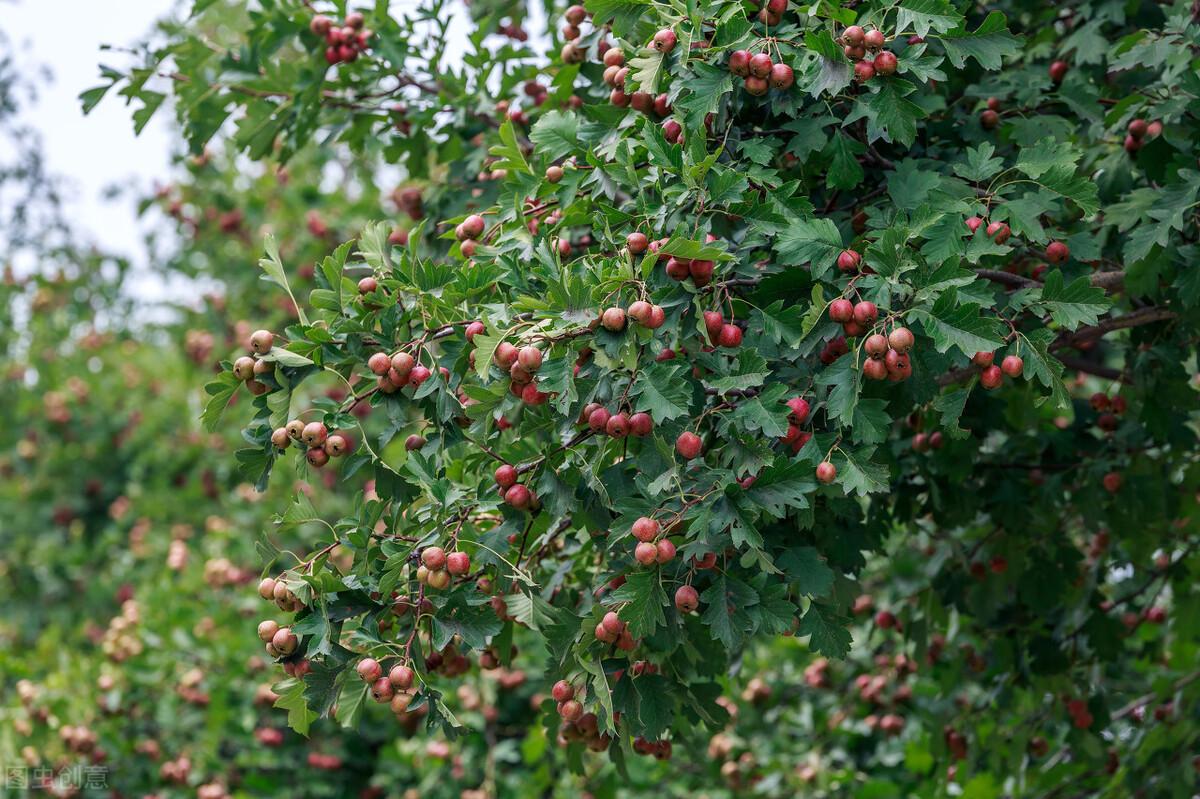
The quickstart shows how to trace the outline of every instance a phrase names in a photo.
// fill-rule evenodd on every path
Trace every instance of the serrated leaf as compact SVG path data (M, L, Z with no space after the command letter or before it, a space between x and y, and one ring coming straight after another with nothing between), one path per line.
M833 221L829 219L792 220L784 231L776 238L775 249L780 263L794 265L811 264L813 273L816 277L833 265L837 257L844 248L842 237Z
M665 54L654 48L645 48L637 56L630 59L628 63L630 72L626 79L632 78L632 89L654 94L658 93L658 85L663 69Z
M740 401L729 418L737 427L748 432L761 431L762 435L772 438L777 438L784 435L788 428L786 417L786 409L768 409L757 396Z
M930 30L942 33L954 30L963 23L964 17L946 0L904 0L897 9L896 27L898 31L906 31L911 27L919 37L927 37Z
M974 32L969 32L964 24L937 36L942 42L949 60L957 68L961 69L965 66L967 58L974 58L986 70L1000 70L1003 57L1018 55L1022 39L1012 34L1007 28L1005 15L997 11L992 11Z
M830 138L823 154L831 159L830 166L826 174L826 185L830 188L846 190L856 187L864 179L865 171L856 157L866 152L865 145L841 133L837 133Z
M265 355L261 356L261 360L278 363L283 366L292 367L297 367L313 365L313 361L304 355L291 351L281 347L274 347Z
M891 428L891 419L886 410L886 402L880 399L862 399L856 404L851 427L851 433L854 441L867 444L879 444L886 440Z
M808 464L802 461L781 458L775 464L759 473L755 481L746 492L747 498L766 513L776 518L781 518L791 509L803 509L809 506L807 495L813 493L816 488L811 469Z
M868 96L864 105L868 112L868 138L872 141L882 138L908 147L914 143L917 131L917 120L928 116L920 106L905 98L915 87L909 82L894 78L882 83L878 91Z
M1068 285L1064 285L1064 277L1061 270L1056 269L1046 275L1041 294L1041 302L1056 323L1070 330L1074 330L1083 325L1092 325L1098 323L1099 315L1107 311L1111 304L1103 289L1092 286L1089 277L1085 275L1079 277Z
M965 163L956 163L953 168L954 173L967 180L979 183L987 180L1000 172L1003 167L1004 162L1002 158L994 157L995 147L989 142L984 142L977 147L969 148L965 151L966 158Z
M576 151L578 144L578 120L575 114L553 109L539 118L530 130L529 137L536 147L536 152L549 160L558 160Z
M942 393L935 397L932 404L934 409L939 412L939 428L952 438L959 439L967 438L970 431L966 430L959 426L959 421L970 393L970 386Z
M486 648L488 637L498 634L503 626L501 621L490 607L468 604L463 593L454 593L450 598L446 605L439 609L432 622L435 649L444 649L456 634L466 646L477 651Z
M272 689L278 697L273 706L288 710L288 726L303 736L307 737L311 725L320 715L310 709L305 698L305 684L302 679L290 678L274 685Z
M731 652L738 649L745 639L746 632L754 623L747 610L759 601L758 593L750 586L731 576L719 574L701 595L701 601L706 606L701 618L708 627L713 637L725 645Z
M993 351L1002 345L1003 327L998 319L980 316L980 306L974 303L958 304L956 290L943 293L928 312L918 311L913 314L921 319L928 335L932 338L937 352L945 353L953 346L969 357L980 351Z
M809 636L809 649L831 658L842 659L848 654L853 639L847 627L849 622L821 603L813 602L805 614L801 619L796 633L797 637Z
M807 314L811 312L811 305L808 310L798 303L785 303L780 299L766 307L753 311L752 315L758 318L765 336L777 344L781 343L788 348L797 346L807 333ZM814 291L819 297L821 289L820 284L815 284ZM822 300L819 307L818 316L824 304Z
M828 595L833 586L835 574L815 548L806 546L789 549L777 559L777 564L791 582L796 584L800 593L813 597L822 597Z
M680 377L685 367L667 362L655 362L639 373L629 394L636 399L635 410L649 413L656 423L688 415L691 397L690 382Z
M1064 365L1049 353L1050 344L1055 340L1056 334L1048 328L1042 328L1027 334L1020 334L1019 339L1025 346L1021 347L1019 354L1023 357L1024 365L1023 376L1027 379L1036 377L1039 382L1050 389L1050 395L1044 399L1051 400L1056 410L1067 411L1071 408L1071 401L1062 377Z
M817 374L816 381L818 385L827 386L831 389L826 400L826 412L831 421L836 421L841 426L848 426L852 423L859 396L859 387L860 371L856 366L854 357L848 354L841 357Z
M608 600L610 604L624 604L619 614L629 627L630 634L636 639L652 634L659 626L665 625L666 621L664 610L668 601L666 594L662 586L659 571L655 570L636 571L628 575L625 583L611 594Z
M205 385L205 391L209 396L201 415L202 424L208 432L213 432L230 401L242 383L230 371L224 371L213 380Z
M864 497L870 494L888 489L890 475L886 466L871 460L874 451L873 447L854 451L840 450L834 454L833 461L838 471L837 482L847 494L855 494Z
M1046 137L1027 147L1021 147L1015 167L1035 180L1055 168L1066 167L1074 169L1081 155L1069 142L1057 140L1053 137Z

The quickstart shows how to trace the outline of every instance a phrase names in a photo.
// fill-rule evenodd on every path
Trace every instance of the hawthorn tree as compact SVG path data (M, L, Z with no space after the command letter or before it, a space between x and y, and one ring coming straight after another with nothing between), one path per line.
M729 788L854 784L871 795L931 795L957 779L975 796L1084 793L1187 795L1194 776L1196 498L1196 193L1197 24L1191 4L1078 6L1003 3L985 14L938 0L838 5L598 2L557 9L552 31L529 37L519 5L471 4L472 30L454 34L455 14L435 3L403 16L315 3L201 3L128 73L109 67L85 107L118 86L142 124L169 96L196 156L211 144L282 168L317 145L342 154L347 179L325 190L367 193L393 163L404 170L389 213L319 260L306 297L294 253L329 232L324 219L274 229L259 266L297 315L291 324L258 326L207 389L204 419L214 429L232 398L252 396L238 467L262 489L281 461L333 472L357 494L352 507L299 491L266 533L260 638L289 676L274 688L298 731L327 715L355 727L374 701L452 737L465 730L461 681L476 670L538 674L545 730L520 731L531 752L557 739L572 770L587 774L599 750L626 774L634 755L716 759ZM763 668L735 704L726 691L742 668ZM499 727L484 714L481 758L489 765ZM812 746L776 739L782 722ZM279 548L278 536L301 537L304 551ZM494 771L468 781L494 791Z

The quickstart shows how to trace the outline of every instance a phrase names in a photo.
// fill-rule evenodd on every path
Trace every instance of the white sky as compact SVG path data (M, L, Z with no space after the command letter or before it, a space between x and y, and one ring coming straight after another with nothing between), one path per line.
M83 117L77 97L83 90L99 84L98 64L105 59L122 68L129 62L118 54L100 52L101 44L128 45L143 37L157 18L174 10L175 0L118 0L112 3L95 0L19 0L0 3L0 22L19 55L30 65L49 67L54 81L41 87L36 105L23 107L22 120L36 128L42 136L48 171L67 180L67 210L77 230L106 250L131 256L137 263L146 264L133 192L114 199L103 196L107 187L133 183L145 190L168 180L170 145L169 109L160 109L159 115L135 138L129 110L119 98L108 97L88 117Z
M49 69L54 79L41 87L35 104L22 107L21 120L40 131L48 172L65 180L64 201L74 230L104 251L129 257L139 269L131 289L145 300L163 299L174 293L155 272L143 241L144 232L152 227L161 232L170 230L159 214L149 213L144 221L136 216L136 200L170 181L170 152L175 138L169 104L160 109L138 137L134 134L130 107L111 93L85 118L77 98L81 91L100 84L98 65L103 62L124 70L131 62L127 54L101 51L101 45L128 46L144 38L156 20L169 13L185 13L191 0L0 0L0 24L18 56L33 67ZM539 3L531 3L526 27L535 42L542 37L547 22ZM456 11L451 36L466 36L467 14ZM391 0L392 12L401 12L415 5L415 0ZM453 47L446 55L451 62L459 62L462 52ZM106 194L115 186L131 189L115 197Z

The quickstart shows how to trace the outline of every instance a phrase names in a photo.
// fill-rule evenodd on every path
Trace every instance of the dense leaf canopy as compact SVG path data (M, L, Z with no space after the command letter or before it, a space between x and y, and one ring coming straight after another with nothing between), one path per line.
M86 109L119 93L141 128L152 114L173 112L190 153L177 183L148 203L173 217L186 237L163 269L222 286L143 336L122 317L102 341L79 334L86 296L54 280L8 288L11 307L63 303L8 346L6 367L36 367L36 376L6 385L25 435L5 457L5 504L22 508L5 555L7 585L25 596L128 581L133 598L98 635L102 710L81 720L116 757L111 778L132 792L190 783L210 796L367 791L396 796L661 795L863 796L1191 796L1195 791L1200 628L1196 363L1200 181L1200 27L1193 4L1000 3L983 10L941 0L752 7L749 3L604 0L552 8L548 33L519 4L426 2L402 13L317 3L202 1L81 98ZM9 710L35 739L71 701L70 675L25 684ZM106 455L117 465L65 509L51 507ZM45 733L46 752L95 752L85 736ZM123 766L150 739L162 750L162 766ZM191 718L153 705L166 678ZM71 554L55 554L29 532L52 524ZM196 546L209 558L202 574L180 562ZM77 646L69 619L50 628ZM33 678L38 656L13 666Z

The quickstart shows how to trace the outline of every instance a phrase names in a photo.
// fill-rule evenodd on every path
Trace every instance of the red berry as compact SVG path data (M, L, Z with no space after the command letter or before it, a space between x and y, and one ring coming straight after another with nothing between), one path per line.
M690 460L700 456L702 449L702 442L699 436L692 432L688 431L683 433L677 438L676 445L677 452L686 460Z
M1000 368L992 364L983 370L980 377L980 382L983 387L990 390L997 388L1002 384L1002 373Z
M773 64L772 60L768 54L760 52L751 57L749 64L750 74L755 77L766 79L770 73Z
M772 65L768 77L769 83L774 89L785 90L791 87L794 82L794 73L792 68L785 64L777 63Z
M830 303L828 312L831 320L843 324L850 321L854 318L854 305L848 300L843 298L839 298Z
M552 686L552 695L555 701L561 703L566 702L574 698L575 693L575 689L570 683L565 680L559 680Z
M635 560L639 563L646 566L654 564L657 558L658 550L655 544L651 542L641 542L636 545L634 553Z
M837 474L837 469L830 461L823 461L817 465L815 472L817 479L824 484L829 484L836 480Z
M888 51L882 51L877 54L873 62L873 66L876 73L882 75L892 75L898 70L898 59L894 54Z
M729 69L734 75L745 78L750 75L750 65L751 54L745 50L739 50L732 53L729 60Z
M1069 257L1069 248L1064 242L1052 241L1047 245L1045 253L1048 261L1055 264L1065 262Z
M649 435L653 429L653 418L647 413L643 412L639 412L632 415L629 419L629 425L630 431L634 436L643 437Z
M878 319L878 309L874 303L867 301L861 301L854 306L853 313L854 321L860 325L867 326L872 324Z
M658 522L648 517L639 517L633 524L631 528L632 535L640 542L646 542L653 541L659 534L661 530L660 526Z
M511 506L519 510L524 510L529 508L532 499L530 491L523 485L517 484L510 487L505 491L504 498L505 502Z
M699 602L699 594L691 585L683 585L678 588L674 597L674 602L677 609L680 613L689 613L694 611L698 608Z
M807 419L810 412L810 405L804 398L798 397L787 400L787 405L790 411L790 417L796 424L803 424Z
M737 326L732 324L724 324L721 329L717 342L721 346L727 348L735 348L741 345L743 336L741 329Z
M1003 373L1011 378L1016 378L1020 377L1023 371L1023 361L1019 356L1010 355L1003 358L1000 368Z
M518 477L517 471L515 467L509 464L504 464L496 469L494 477L497 484L501 488L506 489L514 485Z
M465 552L458 551L448 554L446 561L446 569L452 575L459 576L467 574L470 570L470 560L469 555Z
M858 270L861 261L861 257L859 253L853 250L844 250L839 255L837 261L838 268L842 271L847 272L853 272Z

